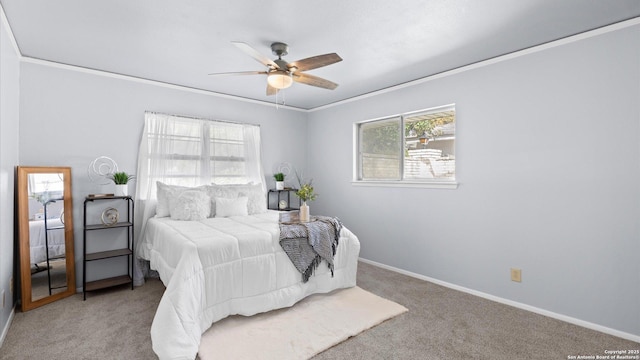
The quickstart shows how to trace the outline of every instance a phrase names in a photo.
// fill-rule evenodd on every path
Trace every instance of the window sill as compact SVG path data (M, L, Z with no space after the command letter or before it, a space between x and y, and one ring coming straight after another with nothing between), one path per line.
M418 188L445 189L457 189L459 183L455 181L388 181L356 180L351 182L353 186L387 187L395 187Z

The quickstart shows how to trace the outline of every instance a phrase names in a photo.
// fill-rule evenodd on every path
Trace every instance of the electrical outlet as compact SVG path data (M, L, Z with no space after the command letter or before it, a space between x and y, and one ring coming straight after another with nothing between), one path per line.
M522 280L521 275L521 269L511 268L511 280L515 282L521 282Z

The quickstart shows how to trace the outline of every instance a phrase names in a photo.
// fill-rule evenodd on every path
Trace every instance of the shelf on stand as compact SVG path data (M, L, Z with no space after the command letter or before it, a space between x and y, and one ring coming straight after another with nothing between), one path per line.
M86 261L90 261L104 259L113 257L117 257L125 255L130 255L133 253L131 249L126 248L124 249L120 249L100 252L92 253L87 253L86 257Z
M127 275L115 276L117 277L106 278L94 281L86 282L85 291L92 291L96 290L110 287L120 285L132 283L131 277Z

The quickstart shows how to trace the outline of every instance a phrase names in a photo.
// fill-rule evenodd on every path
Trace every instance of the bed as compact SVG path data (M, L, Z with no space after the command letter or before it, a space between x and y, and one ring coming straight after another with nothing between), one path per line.
M51 219L47 219L47 226L49 229L47 242L45 239L46 230L45 229L45 220L33 220L29 221L29 234L30 256L30 264L35 265L47 261L47 243L48 241L48 258L52 259L65 256L65 234L63 222L58 218L53 218Z
M210 214L197 220L170 215L162 191L167 189L159 184L156 215L146 220L138 248L138 256L149 261L151 269L157 270L166 288L155 315L151 329L153 348L160 359L195 359L201 335L216 321L231 315L250 315L290 306L309 295L316 293L326 293L336 289L355 286L360 244L357 237L346 228L342 227L335 257L333 274L323 261L306 283L300 274L279 244L279 212L266 209L266 198L263 191L249 191L248 187L237 187L229 193L229 187L206 186L188 190L180 189L183 194L172 193L174 208L185 193L198 192L190 201L203 198L202 194L210 194L205 200L213 204ZM221 198L244 198L248 193L248 212L239 214L221 208Z

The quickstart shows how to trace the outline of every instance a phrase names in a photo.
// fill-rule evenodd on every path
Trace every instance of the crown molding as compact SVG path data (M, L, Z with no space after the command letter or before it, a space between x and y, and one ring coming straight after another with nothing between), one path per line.
M10 26L4 10L2 6L2 4L0 4L0 20L3 24L3 27L6 28L7 32L9 36L10 42L19 60L23 59L22 58L22 55L17 43L17 42Z

